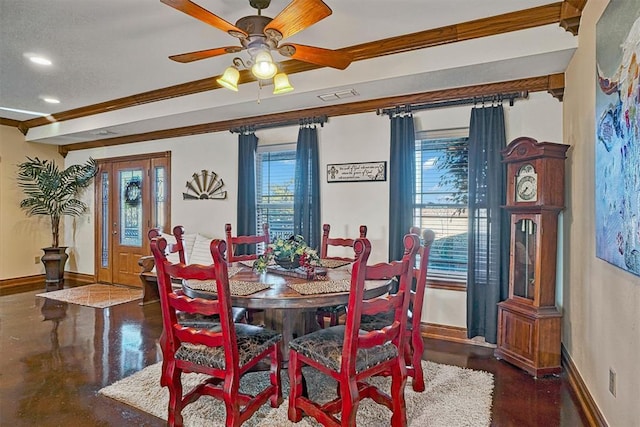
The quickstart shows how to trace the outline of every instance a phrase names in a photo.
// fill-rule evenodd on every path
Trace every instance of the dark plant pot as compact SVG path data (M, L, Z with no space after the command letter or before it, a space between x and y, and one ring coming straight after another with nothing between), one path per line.
M299 267L300 265L300 259L299 255L296 255L292 261L290 258L275 259L276 264L277 264L281 267L288 270L292 270Z
M46 278L45 283L47 287L58 286L62 284L64 279L64 269L68 256L66 252L67 247L49 247L41 249L46 253L40 258L45 267Z

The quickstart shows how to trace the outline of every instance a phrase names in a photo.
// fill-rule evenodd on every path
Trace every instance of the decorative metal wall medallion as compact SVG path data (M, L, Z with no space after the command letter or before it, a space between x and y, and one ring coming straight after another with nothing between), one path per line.
M200 173L194 173L191 180L186 183L187 191L183 193L183 199L187 200L222 199L226 199L227 192L222 190L224 183L222 179L213 171L202 170Z

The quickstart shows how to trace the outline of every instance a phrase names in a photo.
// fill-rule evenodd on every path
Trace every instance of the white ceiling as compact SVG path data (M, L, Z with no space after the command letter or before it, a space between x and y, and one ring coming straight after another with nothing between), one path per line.
M223 32L155 0L0 0L0 117L24 121L38 116L10 111L6 108L50 114L218 75L230 64L233 54L185 64L168 60L169 55L238 44L237 40ZM346 70L321 69L290 75L295 91L284 95L271 95L268 87L259 92L256 82L241 85L238 93L220 89L30 129L26 139L56 144L66 144L195 124L328 105L316 95L355 88L357 97L330 102L340 103L557 73L564 71L577 45L577 39L556 24L516 32L352 63ZM334 49L552 3L547 0L341 0L324 0L334 10L332 15L286 40L292 42ZM256 13L247 0L197 0L198 4L231 23L244 16ZM28 53L40 54L53 60L52 67L37 66L26 59ZM274 0L262 14L273 17L286 6L288 0ZM53 106L42 101L43 96L56 96L62 103ZM247 56L245 50L236 56Z

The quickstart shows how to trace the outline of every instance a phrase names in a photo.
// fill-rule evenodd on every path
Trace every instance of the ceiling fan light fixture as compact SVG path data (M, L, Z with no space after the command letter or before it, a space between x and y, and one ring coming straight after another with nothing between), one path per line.
M285 73L279 73L274 76L274 87L273 94L281 94L289 92L294 90L293 86L290 83L288 77Z
M222 86L233 91L238 91L239 72L237 68L233 66L229 66L224 72L221 78L216 79L216 82Z
M263 80L270 79L275 76L278 70L269 52L263 50L258 53L255 58L254 64L251 69L253 74L256 78L263 79Z

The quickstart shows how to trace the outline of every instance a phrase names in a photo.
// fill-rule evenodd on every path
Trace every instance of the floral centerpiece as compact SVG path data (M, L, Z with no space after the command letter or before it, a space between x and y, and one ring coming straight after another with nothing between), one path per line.
M259 272L265 271L272 260L277 264L286 269L292 269L302 267L308 269L312 269L314 265L319 265L319 257L316 250L309 248L301 235L294 235L287 239L283 239L279 238L268 245L264 254L259 256L253 265L254 269Z

